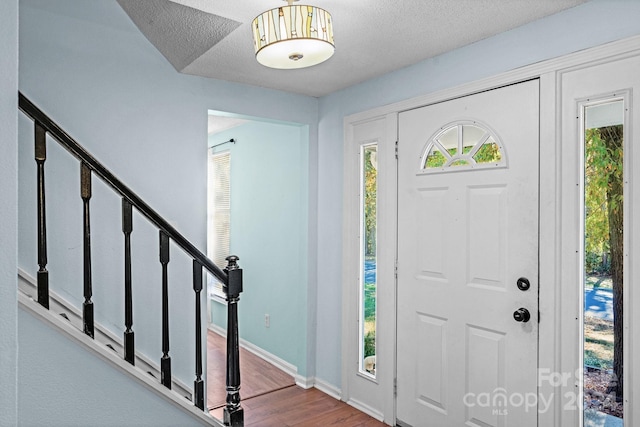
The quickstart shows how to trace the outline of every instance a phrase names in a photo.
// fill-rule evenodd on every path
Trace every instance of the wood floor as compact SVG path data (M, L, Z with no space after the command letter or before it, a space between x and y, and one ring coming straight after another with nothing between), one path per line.
M293 378L250 352L241 349L240 355L241 375L241 395L246 427L286 427L290 426L305 427L318 426L373 427L386 425L346 404L314 388L306 390L296 386ZM221 419L226 396L224 388L225 380L226 339L209 330L207 344L207 371L208 389L207 404L213 417Z
M242 348L240 348L241 396L242 401L270 392L295 385L294 378L273 366L259 357ZM211 410L225 405L226 393L225 387L226 375L226 338L210 330L209 329L207 343L207 382L208 386L207 407ZM222 385L217 388L217 384Z

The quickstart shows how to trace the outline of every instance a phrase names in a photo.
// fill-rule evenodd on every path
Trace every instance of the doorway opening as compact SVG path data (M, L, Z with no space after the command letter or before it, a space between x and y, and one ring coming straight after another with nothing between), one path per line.
M305 374L308 314L306 310L308 274L307 267L309 225L309 130L307 125L285 122L210 110L206 152L208 170L206 186L208 203L207 246L209 257L221 267L226 265L225 257L237 254L243 273L244 289L238 307L242 381L241 397L243 401L296 385L297 374ZM226 296L213 277L207 276L208 359L207 376L212 389L208 390L208 408L221 408L225 403L225 366L227 318Z
M584 382L584 426L604 425L611 426L623 425L623 388L624 368L623 345L623 301L624 225L624 99L610 99L583 106L583 185L582 198L583 216L582 281L584 288L583 332Z

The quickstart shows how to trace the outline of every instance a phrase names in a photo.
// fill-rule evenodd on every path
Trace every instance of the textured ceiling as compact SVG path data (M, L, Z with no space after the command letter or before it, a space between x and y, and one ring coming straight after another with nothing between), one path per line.
M333 15L336 50L332 58L318 66L297 70L277 70L264 67L255 61L250 23L257 15L269 9L287 4L280 0L118 0L121 6L145 35L178 71L195 75L271 88L318 97L407 66L580 4L587 0L314 0L307 3L326 9Z
M118 0L119 4L148 39L169 61L178 71L182 71L237 28L241 23L233 20L182 5L166 0Z

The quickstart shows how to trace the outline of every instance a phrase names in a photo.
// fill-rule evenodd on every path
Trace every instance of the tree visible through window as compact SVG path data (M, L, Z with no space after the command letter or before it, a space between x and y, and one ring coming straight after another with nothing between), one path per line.
M584 315L584 365L585 426L590 425L588 414L595 411L623 419L623 401L624 357L623 353L624 319L623 305L624 223L624 154L623 101L619 100L585 107L584 152L584 290L585 294Z
M377 143L362 147L361 157L362 167L361 183L362 187L361 207L362 211L361 268L360 313L360 371L373 376L376 374L376 366L377 290L377 171L378 164L377 159Z

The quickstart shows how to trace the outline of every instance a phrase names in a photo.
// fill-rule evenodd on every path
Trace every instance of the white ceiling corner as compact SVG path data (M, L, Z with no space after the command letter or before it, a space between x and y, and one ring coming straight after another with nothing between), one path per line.
M319 97L483 39L583 3L588 0L401 0L377 0L373 2L334 0L315 0L310 3L331 12L333 18L336 52L328 61L313 67L297 70L277 70L263 67L255 59L250 25L254 17L265 11L283 4L281 0L149 0L117 0L128 13L133 4L145 3L156 4L158 8L136 6L137 19L131 19L167 59L182 73L282 90L312 96ZM145 25L157 12L160 7L166 21L172 23L165 31L162 27ZM181 31L189 33L191 46L186 42L171 40L182 33L173 30L181 19L188 23ZM196 24L198 31L188 28ZM207 30L208 21L213 28Z
M208 114L208 134L210 135L234 128L250 121L245 119L234 117L230 117L217 115L213 114Z

